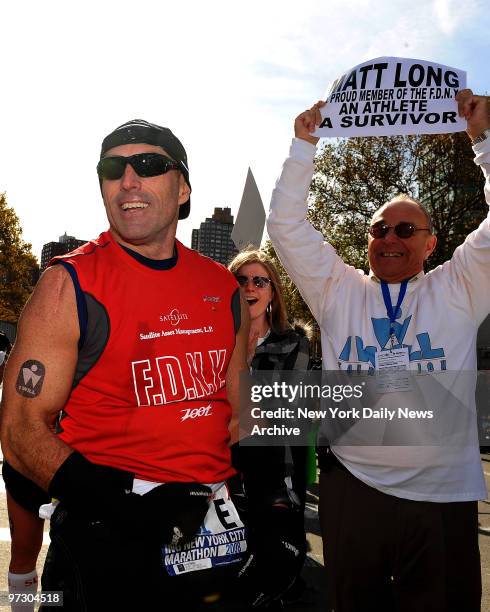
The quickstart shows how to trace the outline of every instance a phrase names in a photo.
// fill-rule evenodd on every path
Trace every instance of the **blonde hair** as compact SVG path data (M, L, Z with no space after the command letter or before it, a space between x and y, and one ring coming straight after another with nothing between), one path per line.
M287 318L286 308L282 291L282 285L280 277L275 266L270 258L261 250L248 247L239 253L228 265L228 269L235 275L242 266L256 263L262 265L266 270L268 275L272 282L272 298L270 311L265 313L270 327L275 333L282 333L290 327Z

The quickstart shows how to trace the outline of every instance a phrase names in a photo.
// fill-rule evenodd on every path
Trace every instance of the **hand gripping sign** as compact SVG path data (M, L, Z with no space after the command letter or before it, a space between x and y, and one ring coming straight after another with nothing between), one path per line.
M457 69L427 61L393 57L381 57L363 63L348 71L333 82L325 98L327 103L321 110L323 120L313 136L324 137L377 136L449 133L466 130L466 120L459 117L455 97L458 91L466 87L466 72Z

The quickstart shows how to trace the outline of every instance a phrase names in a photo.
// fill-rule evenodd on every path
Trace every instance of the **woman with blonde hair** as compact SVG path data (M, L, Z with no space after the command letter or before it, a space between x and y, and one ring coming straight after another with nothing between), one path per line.
M272 521L277 525L284 524L287 537L279 533L282 543L289 537L300 552L292 562L284 555L271 543L270 548L276 550L269 560L269 566L264 565L262 573L269 583L276 583L279 587L273 597L277 602L296 600L303 595L304 583L299 576L306 552L306 539L303 520L306 494L306 465L307 449L303 447L291 447L286 450L283 446L265 447L256 446L250 447L236 445L232 452L235 467L242 472L246 495L251 505L262 496L267 498L276 495L277 505L289 506L290 513L287 522L279 510ZM248 364L252 370L305 370L309 368L310 357L308 327L296 324L292 327L288 321L280 277L273 262L262 250L246 249L237 255L229 265L229 269L235 276L250 310L250 330L248 352ZM286 452L290 455L293 469L290 480L286 476ZM289 583L271 578L271 566L277 576L290 577ZM273 491L281 491L279 497ZM270 523L269 529L275 529Z
M262 250L248 249L239 253L228 266L237 279L244 297L249 305L251 323L249 349L249 364L253 370L276 369L287 370L300 369L307 370L310 359L309 336L311 332L309 326L298 324L291 326L288 321L280 277L273 262ZM285 351L286 346L291 348Z

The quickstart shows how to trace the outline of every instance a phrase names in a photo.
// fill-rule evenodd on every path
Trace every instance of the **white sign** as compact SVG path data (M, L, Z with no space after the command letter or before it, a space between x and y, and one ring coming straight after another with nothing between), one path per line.
M327 104L321 110L323 121L313 135L321 137L381 136L392 135L451 133L466 130L466 120L458 116L455 98L458 91L466 87L466 72L450 67L421 60L392 57L381 57L363 63L351 69L334 81L325 97Z

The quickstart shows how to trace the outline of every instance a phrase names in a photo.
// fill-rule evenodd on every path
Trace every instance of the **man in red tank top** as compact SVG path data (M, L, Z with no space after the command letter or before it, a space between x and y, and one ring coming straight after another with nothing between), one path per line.
M185 149L169 129L135 119L117 128L104 139L97 169L110 229L69 255L54 260L43 275L23 313L5 376L2 428L3 453L11 466L57 500L51 506L51 544L43 575L43 589L63 592L65 610L127 609L173 609L176 600L187 610L223 580L223 568L235 573L246 549L245 528L230 498L226 482L234 473L230 457L230 424L238 412L239 371L246 369L246 348L248 336L248 307L242 304L235 279L224 267L183 246L176 238L177 222L189 215L191 190Z

